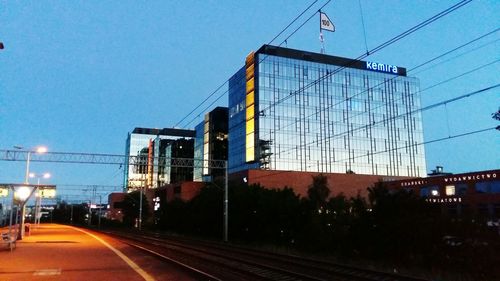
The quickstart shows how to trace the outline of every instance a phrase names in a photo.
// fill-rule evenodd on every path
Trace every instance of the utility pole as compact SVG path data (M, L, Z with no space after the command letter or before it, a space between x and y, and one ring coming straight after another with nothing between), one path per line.
M142 218L143 198L143 186L141 186L140 191L139 207L139 211L138 226L138 227L141 232L142 226Z
M101 225L101 213L102 203L101 194L99 194L99 200L100 198L99 202L98 217L98 229L100 229Z
M71 214L70 212L71 215L70 220L70 224L73 225L73 202L71 205Z
M91 225L92 211L92 202L95 202L96 190L97 186L93 185L95 186L92 186L92 190L91 201L89 211L90 215L89 220L89 226Z
M226 159L225 164L225 176L224 195L224 242L228 242L228 162Z

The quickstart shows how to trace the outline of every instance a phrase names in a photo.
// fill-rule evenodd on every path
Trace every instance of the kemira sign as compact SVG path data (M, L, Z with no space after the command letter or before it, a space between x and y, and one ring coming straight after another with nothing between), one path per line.
M398 74L398 67L393 65L386 64L373 62L368 62L367 60L366 65L366 69L369 70L380 72L396 74Z

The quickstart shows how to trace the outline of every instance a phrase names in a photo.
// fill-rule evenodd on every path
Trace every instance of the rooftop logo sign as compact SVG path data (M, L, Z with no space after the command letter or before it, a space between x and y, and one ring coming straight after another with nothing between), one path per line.
M388 73L398 74L398 67L392 65L379 63L373 62L366 62L366 69L375 71L379 72L383 72Z

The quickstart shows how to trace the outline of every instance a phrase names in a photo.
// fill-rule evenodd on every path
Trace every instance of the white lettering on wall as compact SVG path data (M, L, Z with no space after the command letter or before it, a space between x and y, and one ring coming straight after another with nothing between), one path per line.
M393 66L393 65L379 63L371 62L366 62L366 67L367 69L381 72L392 73L396 74L398 73L398 69L397 66Z

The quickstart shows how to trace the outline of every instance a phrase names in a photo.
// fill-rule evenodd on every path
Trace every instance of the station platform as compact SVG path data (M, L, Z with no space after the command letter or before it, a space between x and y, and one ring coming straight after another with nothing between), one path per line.
M150 267L155 264L140 252L125 244L104 235L86 229L63 225L53 224L42 224L36 228L32 227L30 234L25 236L23 240L17 241L17 246L12 252L6 247L0 248L0 281L13 280L128 280L132 281L139 280L174 280L175 276L161 276L155 275L155 269Z

